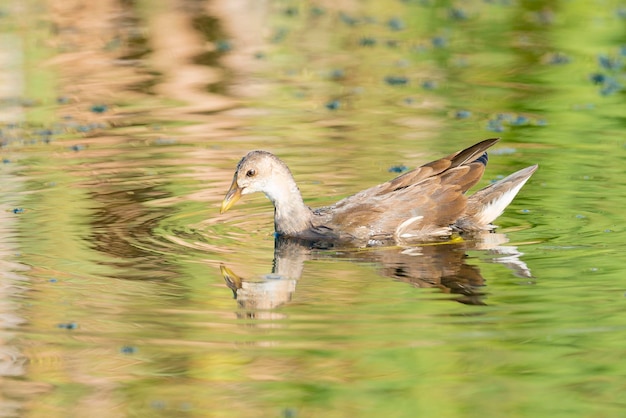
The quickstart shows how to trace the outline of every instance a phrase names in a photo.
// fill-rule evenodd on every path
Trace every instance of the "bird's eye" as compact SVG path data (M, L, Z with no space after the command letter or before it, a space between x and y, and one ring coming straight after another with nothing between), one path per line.
M253 169L251 169L247 171L246 174L247 177L252 177L256 175L256 171Z

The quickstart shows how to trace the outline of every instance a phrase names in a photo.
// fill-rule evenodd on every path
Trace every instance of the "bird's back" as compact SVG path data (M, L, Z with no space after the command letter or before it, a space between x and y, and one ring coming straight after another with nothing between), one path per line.
M358 240L425 239L441 235L448 235L452 224L464 215L467 204L465 192L477 183L483 175L487 160L486 149L496 143L498 139L488 139L456 153L424 165L387 182L370 188L344 199L329 207L318 211L319 219L326 229L341 238Z

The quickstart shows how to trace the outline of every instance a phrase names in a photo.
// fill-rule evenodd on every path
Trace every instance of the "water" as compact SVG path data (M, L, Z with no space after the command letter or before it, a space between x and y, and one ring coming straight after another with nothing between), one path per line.
M473 1L454 6L432 1L343 2L255 1L187 2L100 2L92 4L5 1L0 8L0 122L0 307L1 416L157 416L316 417L620 416L624 407L623 393L626 285L622 267L624 183L624 87L623 5L613 1L571 2ZM256 147L274 152L290 165L307 203L318 207L393 177L392 167L412 167L495 135L503 138L493 151L482 185L533 163L541 166L501 218L498 231L474 241L406 248L309 250L290 243L274 243L271 204L262 196L247 196L224 216L218 210L238 159Z

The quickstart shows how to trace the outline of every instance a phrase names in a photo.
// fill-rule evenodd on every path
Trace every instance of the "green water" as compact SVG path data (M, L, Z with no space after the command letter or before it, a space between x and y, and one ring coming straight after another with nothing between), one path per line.
M623 267L626 141L624 111L626 10L620 1L325 1L101 2L90 4L31 0L0 3L0 367L0 416L39 417L382 417L613 417L623 415L625 382L626 284ZM501 228L477 241L417 247L358 250L311 250L287 243L275 249L271 203L263 196L247 196L224 216L218 211L238 160L250 149L274 151L290 166L308 205L321 206L392 177L391 167L413 167L495 135L503 139L494 147L482 185L537 162L539 169L497 222Z

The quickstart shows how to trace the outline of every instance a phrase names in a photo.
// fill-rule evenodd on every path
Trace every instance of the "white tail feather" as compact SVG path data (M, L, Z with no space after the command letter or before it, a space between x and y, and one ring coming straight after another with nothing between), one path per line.
M480 190L468 198L468 206L472 209L469 213L473 213L470 219L466 218L460 221L466 228L468 221L474 228L483 229L490 229L489 225L502 214L505 209L512 201L530 177L536 170L538 166L534 165L518 171L495 183Z

